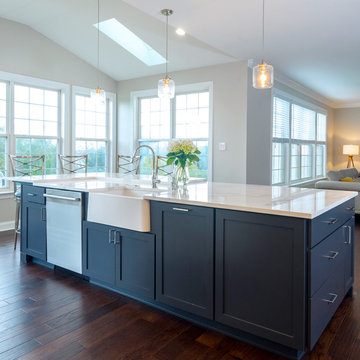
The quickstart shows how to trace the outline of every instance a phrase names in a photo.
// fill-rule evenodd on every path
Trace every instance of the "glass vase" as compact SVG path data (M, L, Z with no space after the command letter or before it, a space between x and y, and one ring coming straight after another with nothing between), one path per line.
M174 189L176 189L180 187L184 189L186 189L190 178L188 165L185 165L185 167L183 167L179 164L180 165L174 166L174 168L172 180L172 185Z

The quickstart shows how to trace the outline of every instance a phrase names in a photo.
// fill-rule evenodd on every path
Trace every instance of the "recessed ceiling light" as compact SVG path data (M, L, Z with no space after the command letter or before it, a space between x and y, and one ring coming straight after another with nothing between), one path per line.
M140 60L148 66L152 66L166 63L166 59L162 56L150 46L117 20L114 18L112 18L101 22L94 24L94 27L99 28L99 30Z
M180 36L184 36L186 34L185 30L181 28L177 28L176 30L176 34Z

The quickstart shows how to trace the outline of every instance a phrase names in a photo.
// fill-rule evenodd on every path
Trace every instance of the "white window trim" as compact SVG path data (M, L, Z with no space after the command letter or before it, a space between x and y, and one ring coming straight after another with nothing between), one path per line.
M16 137L36 138L36 136L16 135L14 133L14 95L13 90L15 84L31 87L36 87L44 89L59 91L59 108L58 137L45 137L48 138L56 138L58 141L58 149L60 153L62 153L63 147L63 138L61 130L64 127L63 120L70 118L66 115L69 114L70 106L69 102L70 96L70 85L58 82L22 75L0 71L0 81L8 82L7 91L7 133L3 135L7 137L7 155L11 154L15 154L16 149L15 140ZM1 189L0 190L1 197L5 197L12 192L10 183L9 187ZM10 169L10 165L7 158L7 169L9 174Z
M285 181L281 183L274 184L274 186L298 186L304 184L306 184L324 179L324 176L316 177L317 145L325 145L326 149L327 150L327 136L325 141L317 141L317 114L321 114L326 116L326 124L328 124L328 111L322 107L316 104L298 98L292 95L275 88L273 89L272 104L271 129L273 131L273 102L274 96L290 103L290 117L289 142L285 142L289 144L289 153L286 160L285 175ZM315 144L315 150L313 160L313 166L314 176L311 178L305 178L293 181L290 180L291 158L291 143L302 144ZM293 104L300 106L313 111L316 113L316 117L315 140L293 140L291 137L292 108L292 107ZM281 138L274 138L272 132L271 133L271 143L273 143L275 139L280 140L274 142L282 142ZM327 151L325 153L325 165L327 161ZM272 185L272 174L270 177L270 182ZM271 162L272 160L272 150L271 152Z
M107 161L107 167L106 172L115 172L116 168L116 158L117 144L116 137L117 131L116 123L117 125L116 106L116 94L111 92L106 92L106 99L112 102L111 112L112 110L112 119L109 123L109 113L106 114L107 128L107 137L106 141L108 142ZM66 145L66 153L71 154L75 154L75 126L76 126L75 122L76 116L75 99L76 95L90 96L92 89L83 87L76 86L72 86L72 116L67 127L65 127L65 139L68 139L68 143ZM94 141L98 141L101 139L93 139ZM86 137L86 140L93 140L91 139Z
M208 140L208 181L211 182L213 178L213 107L213 81L203 82L184 85L176 85L176 92L175 96L184 93L207 91L209 92L209 137L203 140ZM139 99L141 98L152 97L157 96L157 88L131 92L130 94L131 100L131 106L133 121L133 146L132 151L134 151L140 139L139 108ZM172 123L170 131L172 136L173 134ZM161 139L159 141L166 141L169 139ZM151 139L151 141L156 141L156 139ZM201 140L199 137L197 140Z

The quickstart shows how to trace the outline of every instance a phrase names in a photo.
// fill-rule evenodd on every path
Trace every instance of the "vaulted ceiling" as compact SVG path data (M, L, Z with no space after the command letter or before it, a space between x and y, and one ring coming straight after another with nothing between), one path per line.
M359 0L266 0L265 31L265 60L273 65L277 71L333 101L348 103L360 102L360 23L358 19L360 4ZM170 33L169 65L170 71L182 70L240 60L261 59L261 20L262 0L180 0L100 0L100 21L115 18L161 54L165 55L164 43L165 19L160 14L160 9L169 8L174 9L174 15L168 20L171 26ZM0 17L26 24L96 67L96 30L93 25L97 22L97 0L0 0ZM103 34L101 40L101 59L100 66L102 71L117 80L127 79L162 73L164 65L147 66ZM187 33L184 37L177 36L173 30L179 26L183 27Z

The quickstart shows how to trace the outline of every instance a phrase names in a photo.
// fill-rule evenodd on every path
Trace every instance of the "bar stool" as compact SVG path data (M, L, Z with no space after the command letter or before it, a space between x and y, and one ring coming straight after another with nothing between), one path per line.
M87 173L88 161L88 155L76 155L72 156L68 155L68 156L58 154L59 160L59 165L60 173L63 174L70 174L79 172L83 170L85 174Z
M141 155L137 155L134 159L130 156L122 155L118 154L117 156L117 160L116 167L118 173L127 174L132 173L139 174L140 163L141 159Z
M157 155L156 158L156 175L159 176L165 176L172 177L173 174L174 164L173 164L168 165L167 163L168 157L167 156Z
M21 177L26 176L39 175L39 171L43 176L44 174L45 155L27 156L23 156L9 155L10 163L13 176L19 176ZM18 184L14 182L14 197L16 202L15 219L14 247L14 250L16 250L17 240L17 236L21 233L20 222L21 200L21 188Z

